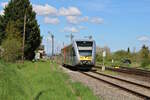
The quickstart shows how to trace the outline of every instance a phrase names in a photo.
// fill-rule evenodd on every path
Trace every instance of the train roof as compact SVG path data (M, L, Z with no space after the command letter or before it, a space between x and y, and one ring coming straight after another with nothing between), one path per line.
M89 41L93 42L95 40L91 39L75 39L77 40L73 40L73 42L69 43L71 44L67 45L63 48L62 49L70 47L73 43L74 42L81 41L87 41L91 42Z
M79 41L95 41L92 39L78 39L74 40L74 42Z

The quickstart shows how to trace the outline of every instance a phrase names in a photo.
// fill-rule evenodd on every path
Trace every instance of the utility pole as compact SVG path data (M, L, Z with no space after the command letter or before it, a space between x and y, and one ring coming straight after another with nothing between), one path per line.
M23 35L23 39L22 43L23 41L22 48L22 61L24 64L24 50L25 44L25 40L26 32L25 34L26 26L26 13L25 11L24 20L24 30Z
M54 36L55 35L51 34L52 42L52 57L54 54Z
M73 41L74 35L71 33L70 35L66 35L66 37L69 37L71 42Z
M52 57L54 54L54 36L51 32L50 34L50 30L48 33L51 35L52 43Z

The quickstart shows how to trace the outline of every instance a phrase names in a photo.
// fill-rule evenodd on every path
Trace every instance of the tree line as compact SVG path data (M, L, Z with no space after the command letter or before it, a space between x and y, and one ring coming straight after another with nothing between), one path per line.
M139 51L137 52L131 52L129 47L128 49L127 47L127 50L119 50L115 52L112 53L108 50L104 50L106 51L105 64L109 66L113 66L111 65L118 66L126 66L139 67L146 68L150 68L150 49L147 47L149 46L143 45ZM101 52L97 52L96 57L98 63L102 63L103 62L103 58L102 54L103 50ZM131 62L132 63L125 64L124 61L127 60ZM113 63L112 61L113 59Z
M22 48L23 44L22 45L23 40L24 26L24 17L26 14L26 19L25 34L26 32L25 38L24 57L24 58L28 60L32 60L33 59L35 55L34 51L39 47L41 42L40 29L36 19L36 14L33 10L32 6L29 0L10 0L8 4L4 9L4 14L2 15L0 15L0 57L5 60L8 61L15 61L21 59L22 52Z

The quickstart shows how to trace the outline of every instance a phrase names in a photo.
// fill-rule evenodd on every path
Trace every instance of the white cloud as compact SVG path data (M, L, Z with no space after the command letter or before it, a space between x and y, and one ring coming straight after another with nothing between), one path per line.
M137 38L139 41L144 42L150 41L150 37L146 36L141 36Z
M79 22L78 18L76 17L78 16L67 16L66 18L68 22L69 23L74 24L78 24Z
M89 17L87 16L83 17L82 16L79 20L82 22L88 22L89 21Z
M1 10L0 13L0 15L4 15L4 10Z
M74 33L78 33L80 31L75 27L65 27L63 31L64 32Z
M43 5L39 5L33 4L33 10L39 15L52 15L67 16L77 16L81 15L81 13L79 9L75 7L70 7L66 8L62 7L59 9L56 8L48 4Z
M0 4L3 8L8 5L8 2L1 2L1 4Z
M81 22L88 22L89 18L87 16L83 17L75 16L67 16L66 18L68 22L68 23L73 24L79 24Z
M43 5L37 5L33 4L33 10L39 15L57 15L57 9L56 8L52 6L47 4Z
M44 19L44 23L49 24L59 24L59 22L60 22L58 18L54 18L46 17Z
M105 21L101 18L95 17L96 18L92 18L90 21L91 23L100 24L101 24Z
M59 9L59 15L62 16L77 16L81 15L81 13L79 9L75 7L72 7L66 8L63 7Z
M105 21L101 18L97 17L90 18L87 16L82 17L78 16L66 16L66 20L67 18L68 23L73 24L78 24L82 22L88 22L96 24L101 24Z
M42 15L47 17L44 20L45 23L56 24L57 24L59 23L59 19L57 18L49 18L46 16L65 16L66 19L68 23L73 24L80 24L82 22L87 22L97 24L101 24L105 21L101 18L97 17L90 18L87 16L81 16L82 14L80 10L76 7L74 7L72 6L67 8L63 7L62 7L58 9L48 4L43 5L39 5L33 4L33 9L37 14L38 15ZM5 5L4 3L3 5Z
M83 30L87 29L87 28L83 26L79 26L77 27L81 30Z

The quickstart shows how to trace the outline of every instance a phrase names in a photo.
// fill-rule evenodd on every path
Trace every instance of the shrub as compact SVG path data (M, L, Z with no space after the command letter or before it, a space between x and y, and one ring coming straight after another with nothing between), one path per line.
M21 56L21 45L22 47L21 40L21 35L20 37L19 32L16 28L16 24L15 22L12 22L8 23L6 30L7 34L6 33L6 38L7 39L3 40L2 45L2 47L4 50L2 54L2 58L6 61L14 62L15 61Z

